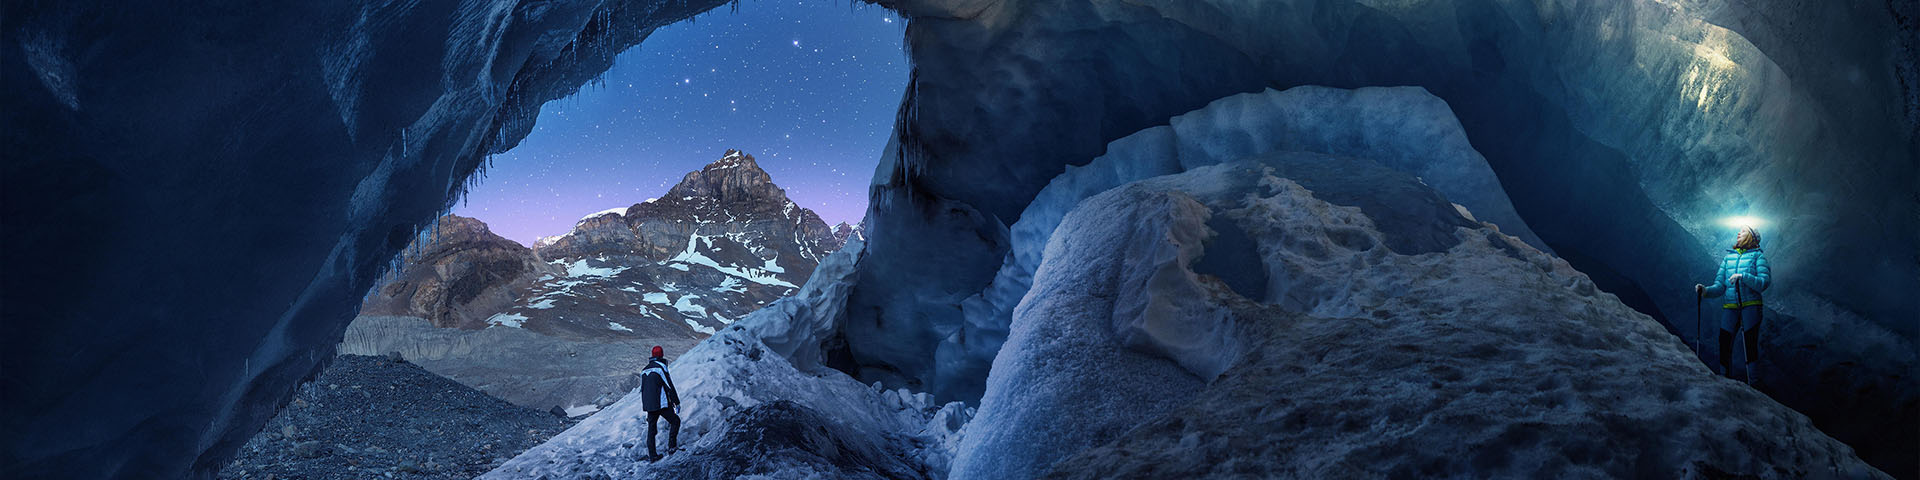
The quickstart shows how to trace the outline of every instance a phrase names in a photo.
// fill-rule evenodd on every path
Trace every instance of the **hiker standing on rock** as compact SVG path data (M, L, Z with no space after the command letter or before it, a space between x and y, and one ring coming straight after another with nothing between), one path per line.
M681 420L676 411L680 401L675 387L667 370L667 361L664 357L662 346L653 346L648 366L641 371L643 406L647 413L647 445L649 461L657 461L660 457L655 448L656 425L659 418L665 418L669 424L668 453L677 450L677 434Z
M1751 226L1741 229L1732 247L1723 257L1713 285L1709 286L1696 285L1696 294L1702 298L1721 298L1724 312L1719 331L1719 361L1722 375L1732 378L1731 365L1734 338L1737 331L1743 331L1746 380L1751 386L1755 380L1755 369L1759 346L1759 331L1763 309L1761 294L1770 284L1770 267L1759 245L1760 237Z

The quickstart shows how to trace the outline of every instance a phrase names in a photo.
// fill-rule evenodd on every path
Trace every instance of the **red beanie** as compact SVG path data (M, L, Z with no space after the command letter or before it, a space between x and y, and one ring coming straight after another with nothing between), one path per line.
M651 352L652 356L658 358L664 358L662 346L653 346Z

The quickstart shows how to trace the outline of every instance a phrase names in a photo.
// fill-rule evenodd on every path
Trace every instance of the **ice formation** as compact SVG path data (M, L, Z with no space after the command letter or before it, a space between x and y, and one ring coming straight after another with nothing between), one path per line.
M1275 151L1310 151L1367 158L1386 158L1392 167L1413 175L1509 233L1540 245L1499 189L1497 180L1482 158L1474 152L1444 102L1417 87L1344 89L1298 87L1283 92L1269 91L1231 96L1170 120L1170 125L1150 128L1111 143L1106 154L1083 166L1069 167L1040 191L1010 229L1011 250L990 286L961 305L966 316L965 332L957 335L993 355L999 347L985 338L1003 338L1015 304L1026 294L1034 271L1041 261L1041 250L1062 217L1083 199L1121 184L1231 159ZM1419 242L1409 242L1399 248L1419 250Z
M1801 415L1732 380L1717 377L1693 359L1686 345L1561 261L1487 225L1460 226L1451 205L1434 192L1415 203L1433 226L1454 232L1455 245L1442 250L1408 255L1387 247L1409 231L1383 230L1368 208L1329 202L1329 196L1374 194L1384 187L1423 189L1414 178L1362 159L1290 151L1134 182L1094 196L1069 213L1050 240L1031 295L1022 301L976 417L968 426L950 475L955 479L1037 478L1366 477L1530 478L1568 476L1679 478L1691 475L1772 478L1886 478ZM1258 250L1252 268L1262 269L1270 288L1249 298L1183 262L1142 261L1176 250L1182 259L1209 255L1222 238L1220 228L1239 228ZM1127 309L1130 290L1187 297L1189 308L1218 314L1160 317ZM1136 318L1184 334L1176 342L1139 345L1127 338ZM1180 350L1195 339L1235 348ZM1191 366L1231 364L1223 376Z
M874 176L869 263L849 297L848 345L861 375L962 399L977 396L1002 336L973 312L982 300L1009 294L993 278L1013 244L1005 230L1058 172L1106 153L1108 143L1229 95L1299 86L1420 86L1446 102L1529 228L1558 255L1592 276L1597 284L1692 341L1694 307L1690 292L1732 236L1716 220L1747 213L1779 220L1765 248L1796 273L1790 287L1770 297L1762 383L1770 395L1798 409L1884 467L1920 475L1904 457L1920 443L1920 390L1912 381L1920 313L1899 292L1920 289L1920 262L1904 261L1920 231L1920 200L1910 194L1920 179L1912 133L1920 123L1920 69L1914 68L1916 6L1828 5L1782 1L1745 2L1416 0L1412 1L1302 1L984 2L882 2L916 16L907 33L917 69L893 146ZM1708 335L1704 356L1718 348Z

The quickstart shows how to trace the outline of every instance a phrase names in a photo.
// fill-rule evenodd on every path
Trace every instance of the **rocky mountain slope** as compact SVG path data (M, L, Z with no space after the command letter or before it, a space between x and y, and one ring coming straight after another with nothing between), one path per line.
M363 313L426 317L436 326L474 329L494 327L521 328L548 335L577 340L628 339L698 339L766 304L798 289L820 260L858 233L855 226L828 227L815 213L792 202L750 155L729 149L721 159L688 174L662 197L589 215L564 234L540 239L532 249L491 234L479 220L447 215L433 233L417 241L396 280L368 297Z
M537 278L564 272L562 268L538 260L527 247L492 233L484 222L471 218L449 215L442 217L430 234L416 241L397 277L370 294L361 308L362 315L400 315L429 319L436 327L474 329L486 327L488 318L519 303Z

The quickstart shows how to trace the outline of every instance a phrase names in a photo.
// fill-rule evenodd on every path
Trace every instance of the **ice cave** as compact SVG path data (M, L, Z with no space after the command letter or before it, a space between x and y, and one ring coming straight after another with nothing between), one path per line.
M617 454L634 431L639 399L623 398L481 478L1679 478L1920 478L1920 306L1920 7L1912 1L1767 0L862 0L902 15L912 78L871 181L865 240L845 242L794 293L719 330L678 359L687 453L650 465ZM513 148L532 128L540 105L571 95L659 28L717 8L755 9L754 0L346 1L312 3L25 1L0 5L0 80L4 351L0 356L0 470L9 478L210 478L333 357L363 299L411 242L462 195L487 157ZM1721 344L1691 287L1713 277L1734 232L1720 222L1730 216L1758 217L1774 275L1760 331L1767 346L1751 385L1713 374Z

